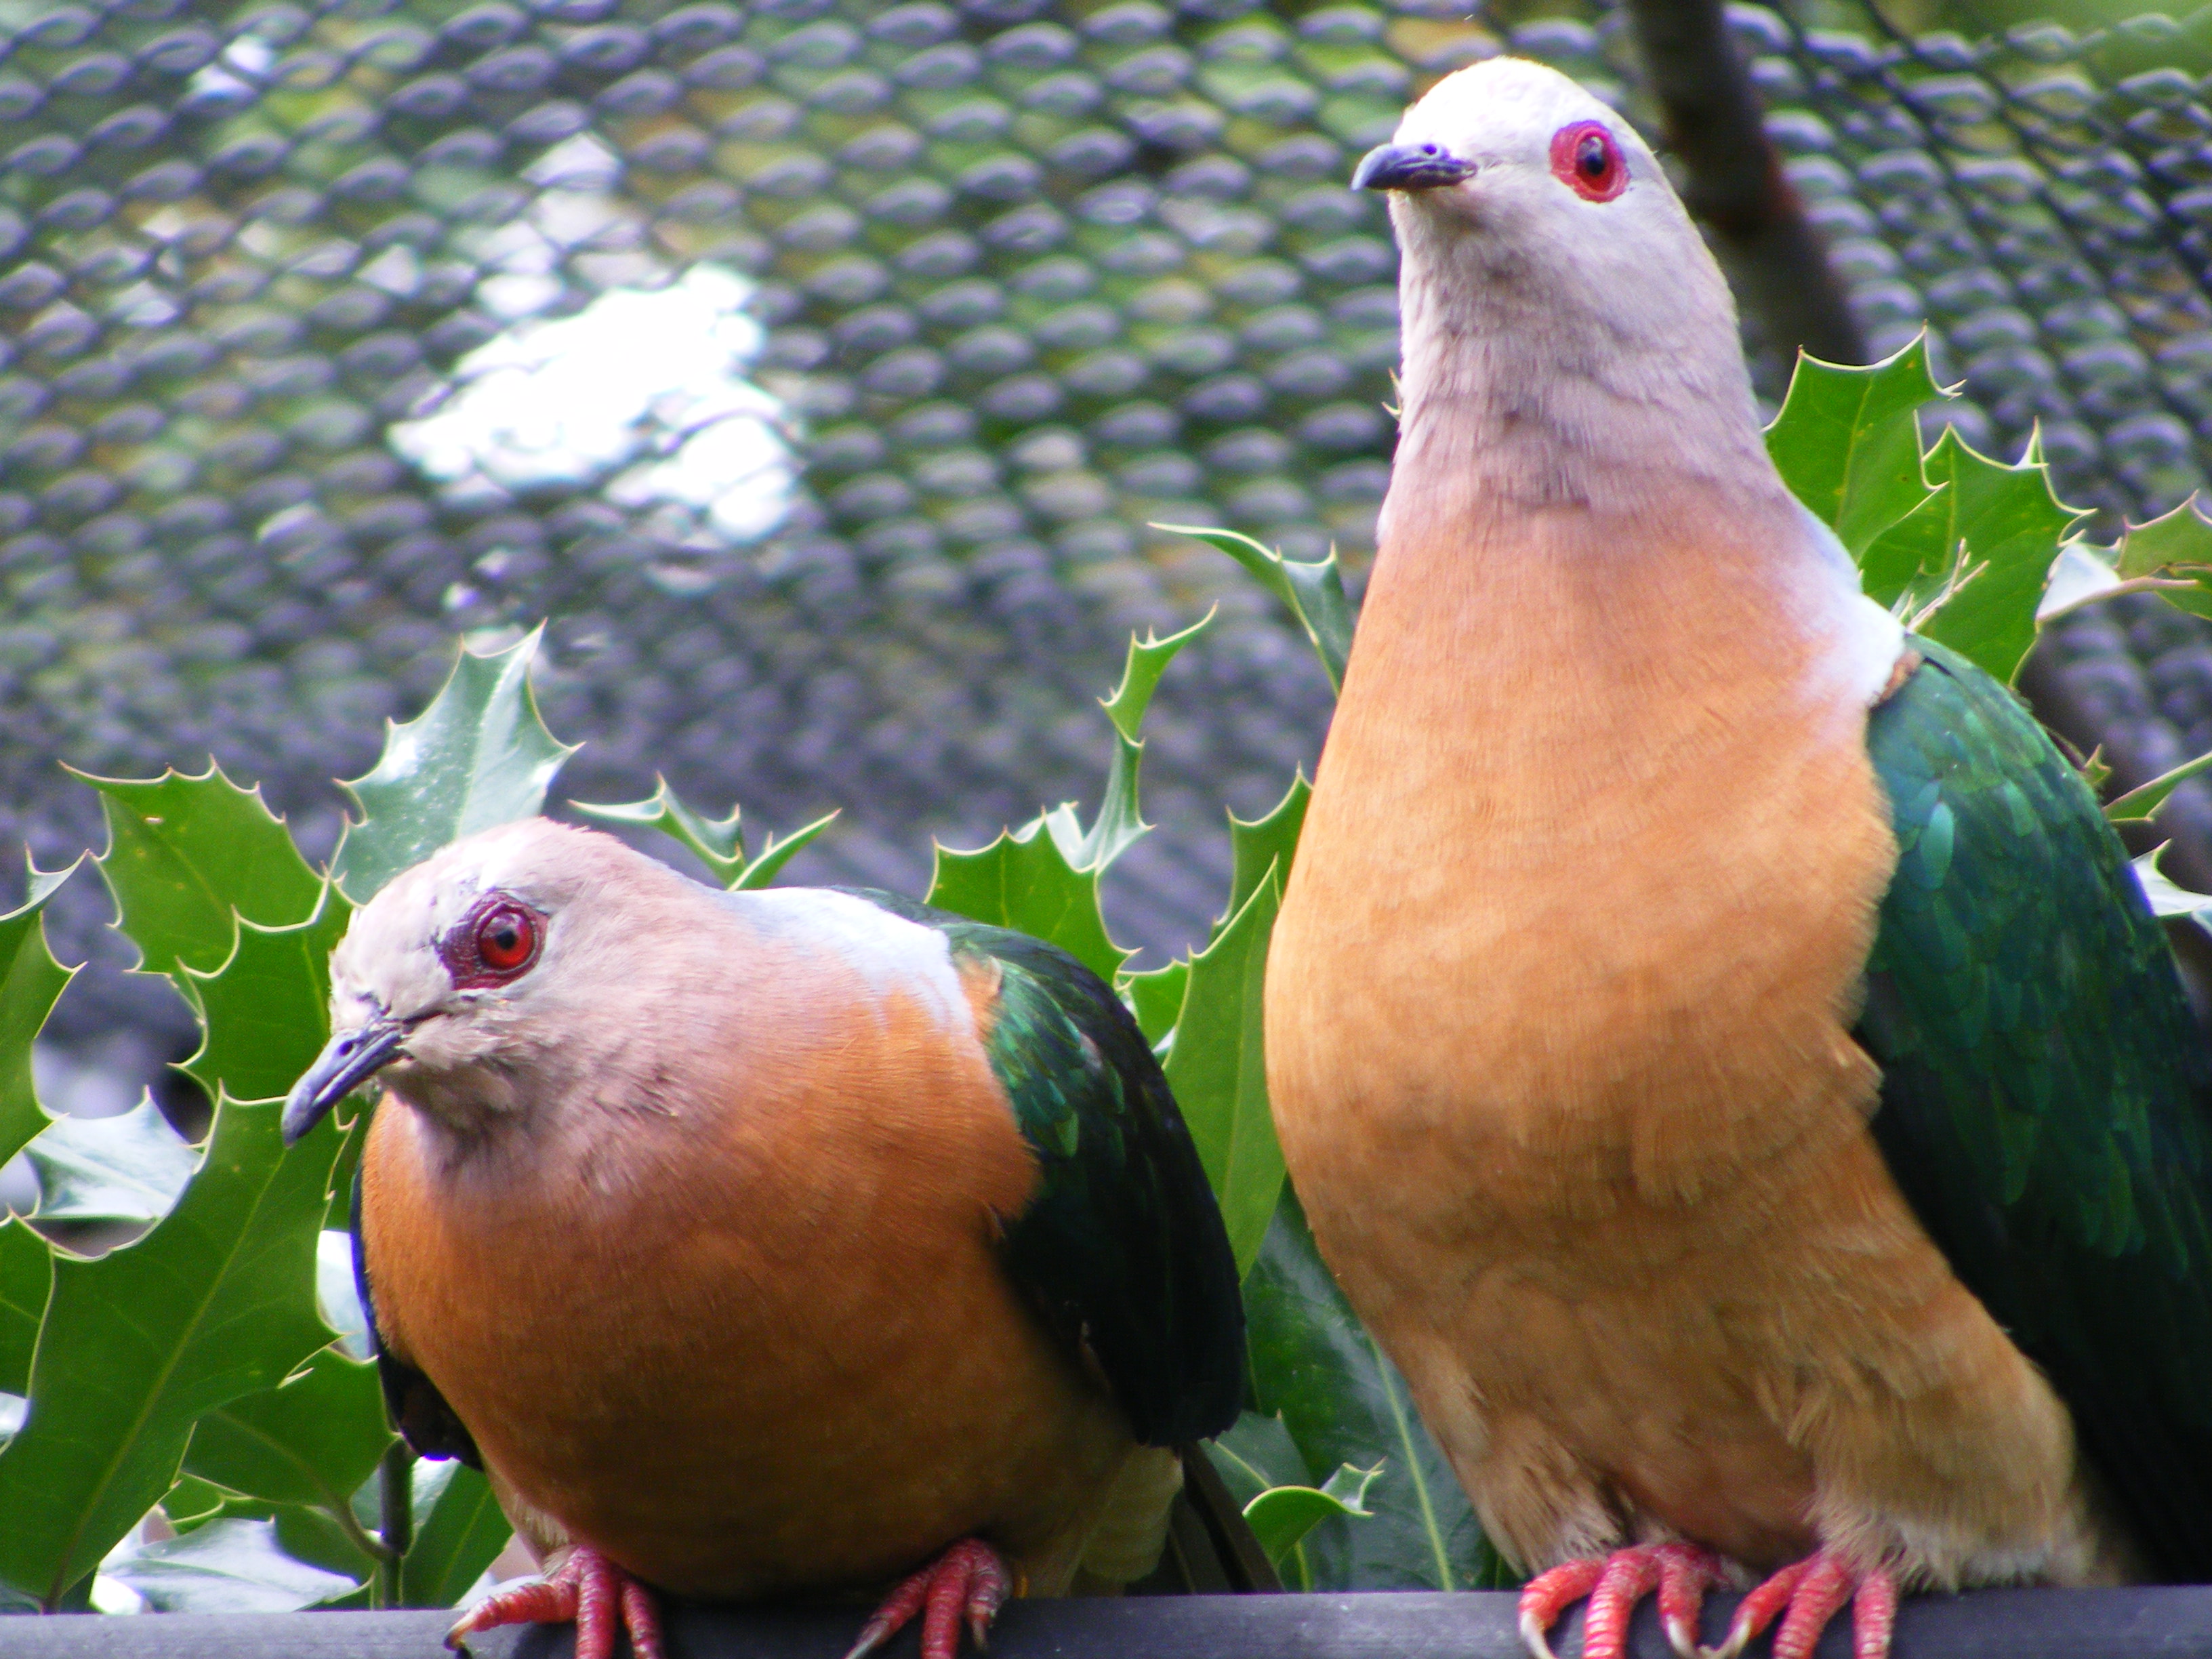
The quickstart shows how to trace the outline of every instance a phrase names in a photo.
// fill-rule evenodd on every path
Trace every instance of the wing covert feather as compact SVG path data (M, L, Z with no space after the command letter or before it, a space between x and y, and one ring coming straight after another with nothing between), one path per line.
M1885 1073L1873 1131L1899 1187L1957 1274L2052 1381L2124 1517L2164 1576L2212 1577L2212 1120L2207 1110L2208 1056L2159 926L2089 789L2016 699L1987 675L1941 646L1915 639L1924 664L1869 717L1869 746L1890 801L1899 860L1881 910L1857 1037Z

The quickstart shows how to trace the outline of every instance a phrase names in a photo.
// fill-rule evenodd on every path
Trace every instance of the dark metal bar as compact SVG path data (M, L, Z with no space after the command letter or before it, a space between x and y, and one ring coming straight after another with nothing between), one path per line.
M1686 204L1713 233L1743 304L1759 319L1771 344L1786 362L1800 348L1826 361L1858 365L1868 361L1868 349L1816 228L1809 222L1764 129L1759 101L1727 28L1721 0L1627 0L1626 5L1653 95L1665 115L1668 144L1686 167Z
M1511 1594L1379 1594L1136 1597L1013 1602L1005 1611L990 1650L994 1659L1522 1659ZM2012 1590L1908 1599L1899 1620L1894 1659L2212 1659L2212 1586L2081 1591ZM451 1613L412 1612L241 1617L170 1615L0 1619L0 1654L9 1659L442 1659L441 1638ZM859 1616L852 1608L744 1609L678 1607L669 1613L670 1659L840 1659L853 1638ZM498 1632L471 1644L482 1659L568 1659L574 1647L568 1627ZM1635 1659L1672 1659L1649 1602L1638 1615L1630 1647ZM1848 1620L1832 1626L1819 1649L1820 1659L1848 1659ZM1717 1640L1735 1597L1709 1607L1705 1638ZM1578 1614L1557 1637L1562 1659L1579 1652ZM915 1638L909 1632L891 1644L888 1659L911 1659Z

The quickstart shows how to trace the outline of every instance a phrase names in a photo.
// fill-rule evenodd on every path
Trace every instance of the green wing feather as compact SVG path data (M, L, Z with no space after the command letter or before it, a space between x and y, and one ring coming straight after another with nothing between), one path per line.
M2207 1113L2207 1057L2162 933L2091 793L2021 705L1986 674L1941 645L1914 640L1925 664L1869 716L1869 746L1891 803L1899 861L1882 907L1857 1038L1884 1070L1875 1133L1899 1187L1960 1278L2047 1375L2072 1412L2080 1439L2159 1571L2177 1580L2212 1577L2212 1115Z
M1066 952L1021 933L985 926L873 890L860 896L945 933L955 956L994 962L1001 987L986 1048L1022 1132L1040 1161L1038 1193L1021 1216L1005 1218L1004 1257L1011 1274L1062 1341L1094 1358L1141 1443L1171 1446L1216 1435L1236 1419L1243 1397L1243 1316L1233 1255L1204 1170L1157 1060L1129 1013L1105 982Z

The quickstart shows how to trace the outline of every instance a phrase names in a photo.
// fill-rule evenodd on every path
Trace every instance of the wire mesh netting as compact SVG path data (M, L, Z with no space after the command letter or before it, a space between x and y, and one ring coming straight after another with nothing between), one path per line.
M972 842L1056 798L1096 793L1107 746L1097 710L1127 629L1224 615L1169 678L1152 717L1148 802L1162 823L1109 902L1133 940L1178 946L1226 888L1220 803L1256 812L1318 749L1328 695L1304 646L1219 556L1148 524L1224 523L1310 556L1334 543L1360 567L1388 471L1395 262L1380 204L1344 187L1353 161L1437 75L1510 48L1591 81L1651 131L1623 19L1603 9L1468 17L1464 0L1260 6L1250 0L507 3L42 4L0 6L0 830L64 856L96 835L91 800L54 763L137 773L211 752L329 847L339 813L328 779L373 760L380 723L433 690L457 637L489 638L551 617L541 695L556 730L591 741L568 780L586 799L643 793L656 768L695 800L784 824L835 804L848 817L797 873L921 888L930 835ZM2201 485L2212 447L2210 24L2148 17L2082 36L2044 25L1990 41L1904 37L1842 0L1816 12L1732 11L1777 140L1879 347L1932 324L1938 362L1968 392L1949 412L1978 447L2016 456L2034 423L2071 499L2137 519ZM2059 644L2125 775L2212 745L2212 655L2199 629L2118 605L2067 623ZM129 1003L120 984L64 1006L81 1024ZM2212 828L2212 797L2181 805L2184 834ZM1753 334L1763 392L1784 374Z

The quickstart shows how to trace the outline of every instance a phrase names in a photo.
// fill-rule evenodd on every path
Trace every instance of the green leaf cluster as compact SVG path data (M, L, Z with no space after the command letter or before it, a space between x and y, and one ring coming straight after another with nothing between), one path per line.
M94 1575L154 1610L276 1610L342 1599L449 1602L478 1577L507 1536L481 1478L438 1472L420 1483L390 1431L374 1369L358 1358L359 1309L320 1310L335 1298L352 1303L350 1276L324 1270L351 1164L349 1127L328 1121L287 1152L278 1133L279 1100L327 1037L328 957L352 912L342 880L362 894L452 836L535 811L566 748L546 733L527 696L533 635L503 653L463 657L446 690L419 720L393 729L380 766L354 787L367 815L349 828L331 876L308 866L281 820L218 769L144 780L85 779L100 797L109 842L95 861L143 973L163 976L198 1017L202 1042L184 1066L216 1103L204 1142L187 1145L149 1102L105 1121L49 1117L31 1082L31 1044L70 978L47 950L40 914L70 872L31 874L27 903L0 919L0 1156L26 1150L41 1191L33 1215L0 1224L0 1594L48 1611L89 1604ZM121 1247L83 1255L54 1241L61 1224L82 1221L143 1229Z

